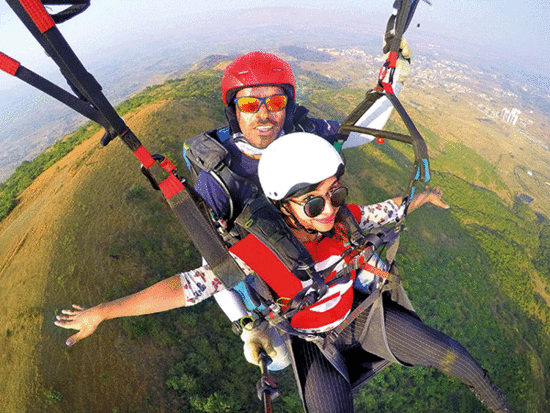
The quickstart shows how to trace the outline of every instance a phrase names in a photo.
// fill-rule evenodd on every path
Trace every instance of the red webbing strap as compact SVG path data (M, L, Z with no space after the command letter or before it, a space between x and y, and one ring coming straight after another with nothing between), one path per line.
M39 0L19 0L20 3L30 17L36 25L40 32L44 33L55 25L55 22L47 12L42 4Z
M179 179L173 174L177 172L175 167L169 159L165 158L159 164L165 171L169 173L169 176L159 183L158 186L167 200L171 198L185 188L180 179ZM156 163L155 159L151 155L147 149L141 144L133 153L143 165L143 168L148 169Z
M398 57L398 52L392 51L390 51L389 55L386 61L388 62L388 68L395 68L396 66L397 61Z
M7 73L13 76L15 76L16 73L20 65L20 63L6 55L0 52L0 70L2 70Z
M299 279L291 272L286 267L269 248L253 235L250 234L230 248L231 252L241 259L253 270L281 297L293 297L304 288Z
M361 266L363 269L371 273L380 278L387 279L389 278L389 274L388 272L381 269L373 266L368 263L369 262L364 262Z
M163 169L170 174L166 179L158 184L164 196L168 199L175 195L179 192L185 189L181 181L175 176L173 174L176 170L176 168L171 161L167 157L159 164Z
M172 175L169 175L165 180L159 183L160 189L167 200L171 199L172 197L185 189L183 185L179 179Z
M167 172L171 174L175 171L176 171L176 168L172 162L167 158L165 158L161 163L160 161L160 166Z
M382 85L385 92L389 94L394 95L394 93L392 85L389 83L387 83L383 82Z
M381 86L386 93L394 95L393 87L391 83L393 79L393 75L395 70L398 53L394 52L390 52L388 58L385 63L381 68L379 72L378 81L379 86ZM388 75L390 82L383 81Z
M151 156L148 150L142 145L138 147L138 149L133 152L134 154L145 168L147 169L151 167L151 166L155 164L155 161Z

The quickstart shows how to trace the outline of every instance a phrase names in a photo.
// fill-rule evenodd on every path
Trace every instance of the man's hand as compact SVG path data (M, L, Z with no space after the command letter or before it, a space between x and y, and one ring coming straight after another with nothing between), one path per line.
M261 326L248 330L245 328L241 334L241 338L244 342L244 354L247 361L252 364L259 365L259 359L260 351L264 350L267 355L272 359L276 357L277 353L272 344L270 339Z
M406 59L410 59L412 55L412 51L406 39L402 38L400 43L399 54ZM390 32L389 34L386 34L383 40L383 51L386 57L389 52L394 37L394 33Z
M401 39L399 54L396 65L394 76L394 82L404 83L408 76L410 72L410 60L412 55L412 51L405 38ZM389 48L393 39L393 34L385 37L384 40L384 53L385 51L384 59L386 60L389 55Z

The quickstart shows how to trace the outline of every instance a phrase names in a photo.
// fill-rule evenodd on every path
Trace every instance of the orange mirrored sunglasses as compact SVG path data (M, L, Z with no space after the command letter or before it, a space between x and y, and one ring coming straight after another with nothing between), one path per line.
M234 99L234 102L237 106L241 112L248 113L254 113L258 112L262 104L265 104L266 108L271 112L276 112L281 110L285 108L288 100L286 95L281 94L279 95L275 95L263 98L248 96L237 98Z

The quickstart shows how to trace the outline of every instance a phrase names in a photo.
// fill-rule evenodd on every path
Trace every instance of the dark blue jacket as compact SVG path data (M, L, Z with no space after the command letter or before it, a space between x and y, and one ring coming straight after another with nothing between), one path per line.
M259 160L251 158L242 153L231 139L227 128L223 128L212 132L211 134L216 134L218 139L229 152L231 160L231 170L243 179L235 181L236 194L232 194L232 198L237 205L244 205L254 193L256 189L260 187L257 171ZM195 189L204 199L210 206L217 217L225 220L229 219L229 200L226 193L217 181L208 173L201 170L195 183ZM295 131L301 130L313 133L326 139L332 144L335 142L339 124L335 121L311 118L307 118L307 122L303 128L299 123Z

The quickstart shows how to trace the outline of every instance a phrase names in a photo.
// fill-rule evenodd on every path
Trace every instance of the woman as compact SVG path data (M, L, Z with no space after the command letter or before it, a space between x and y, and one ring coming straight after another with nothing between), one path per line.
M345 361L348 377L343 374L315 347L301 340L293 340L292 350L295 358L295 371L302 390L304 403L308 412L353 412L352 384L363 380L372 356L409 366L431 366L466 383L490 409L496 412L510 412L504 394L492 383L483 369L460 344L438 331L422 323L404 296L397 304L384 292L378 299L339 334L334 344ZM267 197L271 199L284 215L295 236L302 242L317 263L316 269L320 271L335 264L343 255L357 253L349 250L349 236L339 217L348 191L339 181L344 165L338 153L332 146L316 136L304 133L285 136L276 141L263 153L258 170L261 185ZM321 300L299 312L292 318L292 324L298 331L324 333L341 324L358 301L365 298L352 284L371 291L382 288L377 277L365 270L352 273L349 282L333 284ZM399 198L372 206L362 207L348 205L362 230L368 230L400 219ZM444 208L438 193L424 193L410 205L410 211L425 202L431 202ZM346 263L340 261L326 279L327 283ZM288 295L286 291L275 291L281 296ZM379 337L372 337L375 331Z
M259 166L259 177L263 190L281 212L295 236L303 243L317 263L317 271L331 268L325 280L329 286L328 291L317 302L296 312L290 320L291 327L297 332L323 339L330 331L335 331L355 306L371 292L383 291L383 285L373 273L363 269L350 272L348 278L332 283L335 276L351 260L349 255L342 260L342 253L358 255L348 244L348 230L341 217L347 190L339 181L345 167L337 151L324 140L312 134L298 133L283 136L270 145L263 154ZM410 365L432 366L451 376L458 378L473 388L483 401L496 412L510 411L501 392L493 385L483 370L461 345L439 332L423 324L410 308L405 308L383 294L374 303L371 311L365 311L332 341L337 356L345 365L336 367L316 345L295 336L290 347L294 357L293 362L305 408L309 412L353 412L352 388L369 376L369 370L377 363L387 361ZM112 318L152 313L197 303L224 288L207 265L199 269L176 275L133 295L88 309L77 306L72 310L65 310L55 323L60 327L80 330L66 341L71 345L92 333L102 321ZM349 206L361 228L368 229L401 219L400 198L367 207ZM291 298L300 290L307 290L309 283L290 281L281 283L268 283L278 298ZM446 208L440 199L440 192L428 192L418 196L410 206L411 210L427 201ZM240 260L238 248L233 250L240 265L247 274L253 274L254 263ZM272 355L274 350L264 341L263 344ZM405 307L409 303L404 296Z

